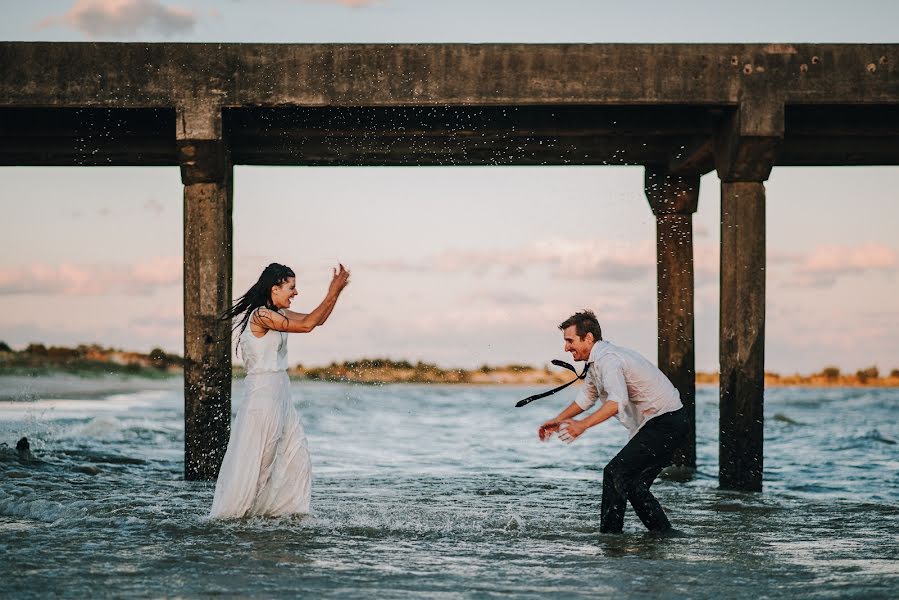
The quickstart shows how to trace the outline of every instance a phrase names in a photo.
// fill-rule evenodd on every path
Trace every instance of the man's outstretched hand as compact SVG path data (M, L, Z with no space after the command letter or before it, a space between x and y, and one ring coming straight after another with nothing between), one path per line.
M538 429L538 436L541 441L547 441L551 437L553 433L556 433L559 429L561 421L553 420L549 420L541 425Z
M588 428L582 421L571 419L566 419L559 424L559 439L568 444L569 444L582 435L584 431Z
M562 420L550 420L541 425L538 429L538 436L541 441L547 441L553 434L558 432L560 440L566 443L572 442L583 434L587 427L582 421L571 419L566 419Z

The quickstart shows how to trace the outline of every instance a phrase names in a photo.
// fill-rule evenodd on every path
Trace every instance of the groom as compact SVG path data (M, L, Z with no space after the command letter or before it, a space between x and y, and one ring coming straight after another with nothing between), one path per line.
M671 463L674 450L683 442L688 433L688 420L677 391L663 373L637 352L603 341L599 322L592 311L586 310L575 314L560 324L565 343L565 351L571 353L575 361L587 361L587 373L584 385L573 403L538 429L538 437L544 442L556 431L564 442L571 443L588 429L614 416L628 429L629 441L623 448L604 468L600 529L604 533L618 533L622 531L626 505L629 500L642 523L651 531L668 531L671 526L660 504L650 491L650 486L663 468ZM598 399L601 408L579 421L573 418L592 407Z

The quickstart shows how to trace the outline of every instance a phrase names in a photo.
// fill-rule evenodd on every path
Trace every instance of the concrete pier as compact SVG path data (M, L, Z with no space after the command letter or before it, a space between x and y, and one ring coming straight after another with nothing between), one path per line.
M697 210L700 180L699 175L685 176L672 175L656 167L645 167L645 193L656 219L658 357L658 365L679 391L682 403L690 418L690 432L688 442L675 453L675 465L696 469L695 416L696 377L695 372L693 237L692 215Z
M765 318L765 191L763 182L721 182L721 280L719 358L720 367L719 460L719 481L722 488L758 491L762 488L763 456L763 421Z
M394 44L193 44L0 42L0 165L163 165L180 167L184 184L185 382L185 474L188 479L211 479L216 475L227 442L230 413L230 350L228 327L215 318L231 302L233 165L637 165L646 167L646 194L657 221L659 362L692 410L695 396L693 312L692 220L700 176L715 170L721 181L721 240L720 419L721 487L745 490L761 490L763 471L763 403L765 297L765 182L774 166L899 165L899 44ZM682 465L695 466L695 439L677 456Z
M784 107L779 94L769 93L741 103L735 112L724 120L715 139L716 168L721 182L719 365L720 372L719 395L719 485L725 489L761 491L763 478L764 378L766 260L765 182L769 177L784 137Z
M184 192L184 360L185 396L185 477L190 480L216 478L229 439L231 408L231 325L218 318L230 305L232 296L232 215L233 169L228 149L222 138L221 113L213 104L177 109L176 138Z

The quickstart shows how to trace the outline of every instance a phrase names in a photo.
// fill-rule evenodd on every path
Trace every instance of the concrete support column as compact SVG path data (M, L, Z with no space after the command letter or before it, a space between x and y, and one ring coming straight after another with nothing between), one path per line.
M694 286L692 216L698 207L699 175L680 176L672 175L663 169L646 166L645 174L645 193L657 220L657 296L658 366L677 388L690 421L690 433L684 445L675 452L674 464L692 470L696 469L695 396Z
M232 296L232 189L233 171L226 143L222 138L220 109L214 105L198 103L178 109L177 142L184 192L184 290L185 478L189 480L210 480L216 478L226 449L230 432L231 400L231 324L219 320L219 316L230 304Z
M719 340L720 393L719 484L722 489L761 491L763 478L764 374L766 254L765 193L764 182L770 174L783 133L783 103L766 96L763 102L744 101L737 110L724 124L716 140L716 165L721 183L720 306Z
M720 323L720 417L719 485L726 489L761 491L763 476L763 422L765 319L765 190L763 182L721 182Z

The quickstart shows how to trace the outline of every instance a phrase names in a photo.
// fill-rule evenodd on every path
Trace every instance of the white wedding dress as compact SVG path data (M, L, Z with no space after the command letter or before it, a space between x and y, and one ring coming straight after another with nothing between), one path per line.
M269 330L261 337L256 337L248 326L240 337L240 346L247 372L244 399L233 424L227 449L218 477L210 517L218 519L303 514L310 512L311 488L311 467L305 434L298 414L291 401L287 371L286 333Z

